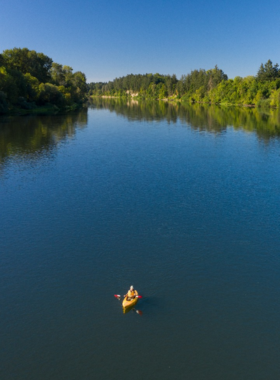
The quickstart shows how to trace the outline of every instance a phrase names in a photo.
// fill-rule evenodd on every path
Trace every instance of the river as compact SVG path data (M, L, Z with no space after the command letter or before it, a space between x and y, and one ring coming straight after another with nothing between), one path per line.
M0 284L0 379L7 380L167 379L216 380L278 380L280 376L280 119L279 111L195 105L183 107L162 102L139 103L111 99L99 99L77 113L51 116L0 117ZM136 305L142 316L132 311L123 315L121 304L113 295L126 293L131 284L144 296Z

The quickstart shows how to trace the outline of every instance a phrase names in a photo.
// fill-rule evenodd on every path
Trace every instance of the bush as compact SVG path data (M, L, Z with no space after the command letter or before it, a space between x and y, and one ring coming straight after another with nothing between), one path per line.
M270 107L270 101L272 100L268 99L261 99L257 101L256 106L259 107Z
M270 99L270 106L273 107L280 107L280 89L272 91L272 93Z
M65 104L65 100L63 94L59 91L58 87L52 84L48 83L42 83L39 85L38 96L38 104L42 105L47 103L54 104L59 106L63 106Z

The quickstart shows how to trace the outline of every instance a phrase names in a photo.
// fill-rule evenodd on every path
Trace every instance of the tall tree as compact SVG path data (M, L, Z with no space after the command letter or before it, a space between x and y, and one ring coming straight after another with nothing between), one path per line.
M64 64L63 69L66 85L72 80L73 72L73 68L69 66L65 65Z
M62 65L57 63L53 62L50 71L52 80L54 84L59 85L64 85L65 83L65 74Z
M37 53L36 51L25 48L15 48L10 50L4 50L2 54L7 68L17 70L24 74L29 73L43 83L47 82L51 79L50 70L52 66L52 59L42 53Z
M4 58L2 54L0 54L0 67L3 66L4 66L5 60L4 62Z
M279 65L276 63L274 66L271 60L269 59L265 65L261 64L260 68L257 74L257 79L261 81L272 81L280 77L280 74Z

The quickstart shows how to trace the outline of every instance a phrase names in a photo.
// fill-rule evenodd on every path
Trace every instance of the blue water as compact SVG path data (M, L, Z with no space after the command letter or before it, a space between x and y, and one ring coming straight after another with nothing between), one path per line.
M71 115L6 118L0 118L0 284L0 378L4 380L140 379L275 380L280 378L279 350L280 344L280 143L275 115L260 115L263 124L250 128L258 120L252 110L237 111L211 108L183 109L164 105L166 111L159 111L158 105L146 107L105 102ZM125 294L131 284L143 295L136 307L143 312L141 316L132 311L124 315L119 301L114 298L114 294ZM236 112L236 119L247 121L234 126L230 112Z

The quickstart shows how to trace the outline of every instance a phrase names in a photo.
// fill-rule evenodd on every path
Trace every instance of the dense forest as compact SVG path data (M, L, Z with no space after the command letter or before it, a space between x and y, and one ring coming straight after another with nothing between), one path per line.
M238 76L233 79L228 79L227 75L220 69L217 66L213 69L207 71L202 69L192 71L189 75L184 75L178 80L175 75L165 75L155 74L135 75L131 74L114 80L107 83L92 83L88 84L90 96L131 96L146 99L165 99L174 100L182 102L222 104L280 107L280 72L278 64L274 65L269 59L266 64L261 64L256 76L248 76L244 78Z
M61 109L74 109L85 100L88 92L88 88L85 74L79 71L73 73L73 69L69 66L63 66L55 62L49 57L41 53L25 48L15 48L10 50L4 50L0 56L0 114L21 110L25 110L29 112L45 107Z

